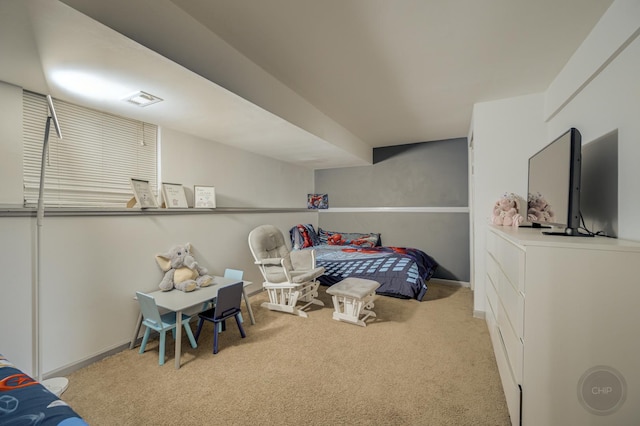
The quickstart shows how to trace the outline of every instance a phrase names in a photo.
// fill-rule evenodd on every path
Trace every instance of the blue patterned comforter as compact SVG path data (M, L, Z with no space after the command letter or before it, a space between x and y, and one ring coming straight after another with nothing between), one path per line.
M18 369L0 354L0 425L76 426L87 426L86 422L68 405L38 382Z
M378 247L362 248L345 246L317 245L310 248L315 250L317 266L324 266L327 272L318 279L324 285L332 285L347 277L355 277L374 280L380 283L377 294L403 298L412 298L421 301L427 290L427 282L432 276L438 265L434 259L419 249L398 247Z

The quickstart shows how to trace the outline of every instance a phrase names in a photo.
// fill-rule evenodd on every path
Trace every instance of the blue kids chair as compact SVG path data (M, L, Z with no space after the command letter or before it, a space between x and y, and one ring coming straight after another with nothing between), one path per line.
M171 312L161 315L153 297L144 293L136 292L137 297L144 320L143 319L142 324L147 327L144 334L139 353L143 354L152 329L160 333L159 354L159 365L163 365L165 361L165 350L166 332L171 331L176 332L176 314ZM197 344L189 325L190 316L182 314L183 325L192 347L196 348Z
M213 353L218 354L218 336L226 319L234 317L240 332L242 338L246 337L242 324L241 317L241 310L240 306L242 297L243 282L241 281L236 283L222 287L218 291L216 299L215 306L199 314L199 321L195 336L196 341L197 341L205 321L213 322L214 326L214 334Z

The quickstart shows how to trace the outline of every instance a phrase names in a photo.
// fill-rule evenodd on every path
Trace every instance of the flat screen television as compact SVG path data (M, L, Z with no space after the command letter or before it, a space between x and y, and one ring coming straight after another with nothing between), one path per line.
M552 230L542 232L546 234L581 236L589 235L579 232L581 218L580 213L581 142L581 134L576 128L572 128L530 157L528 164L528 199L527 220L532 223L532 227L551 227Z

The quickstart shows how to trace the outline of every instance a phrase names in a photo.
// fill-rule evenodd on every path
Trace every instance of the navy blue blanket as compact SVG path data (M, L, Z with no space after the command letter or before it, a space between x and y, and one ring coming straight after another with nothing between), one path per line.
M421 301L427 290L427 282L432 276L438 265L434 259L419 249L398 247L379 247L361 248L345 246L317 245L312 247L316 253L316 260L317 266L324 266L326 270L325 274L318 279L322 285L332 285L347 277L355 277L374 280L380 283L377 294L403 298L411 298Z
M87 426L86 422L67 404L38 382L15 367L0 354L0 425L78 426Z

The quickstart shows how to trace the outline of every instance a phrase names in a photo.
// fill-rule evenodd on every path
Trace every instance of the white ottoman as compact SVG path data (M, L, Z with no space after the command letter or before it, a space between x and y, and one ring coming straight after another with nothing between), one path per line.
M366 326L365 320L369 317L376 317L376 314L372 311L374 304L375 291L380 285L377 281L357 278L345 278L345 279L329 287L326 292L332 295L333 304L334 306L333 319L343 321L362 326ZM360 318L361 314L365 316Z

